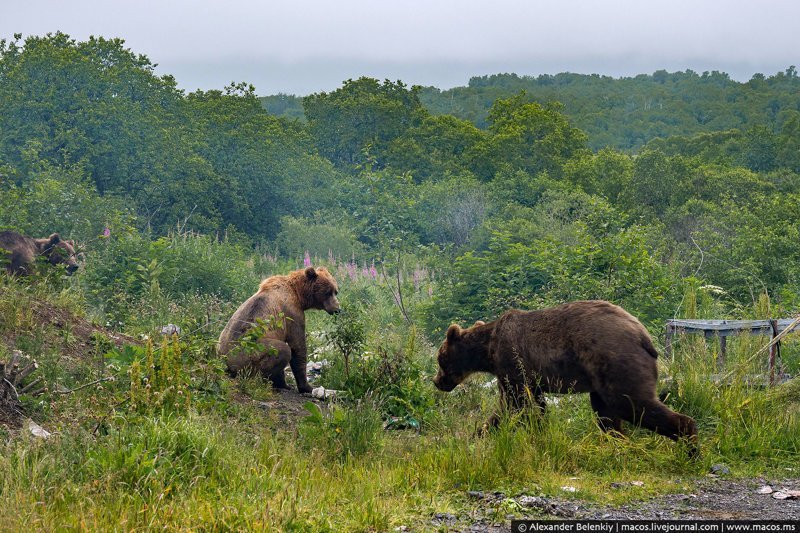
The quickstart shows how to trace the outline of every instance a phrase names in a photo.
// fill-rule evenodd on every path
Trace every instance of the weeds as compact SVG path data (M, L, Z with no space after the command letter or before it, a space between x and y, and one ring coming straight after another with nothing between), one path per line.
M429 517L438 512L462 512L465 490L561 495L563 486L575 487L574 496L613 503L679 488L674 479L705 475L711 463L724 462L737 476L794 468L800 453L800 396L794 381L771 390L741 378L718 383L714 342L675 342L675 362L661 361L663 375L670 375L668 404L696 418L700 431L701 459L692 461L674 441L626 425L624 438L600 432L586 395L549 396L545 416L525 413L505 417L497 429L481 439L474 434L497 405L496 385L477 375L448 395L435 391L430 381L435 365L433 346L400 316L390 294L366 277L343 289L354 308L372 299L370 312L352 314L359 336L342 335L348 346L331 341L343 324L321 315L309 314L310 343L316 357L331 361L318 379L326 387L347 390L346 399L323 408L311 403L305 415L267 416L258 402L281 403L261 377L229 380L214 349L216 332L203 330L143 347L112 348L99 336L85 361L65 357L59 352L68 336L70 344L83 342L75 330L51 344L52 330L32 322L26 313L35 298L46 298L37 287L6 281L0 296L0 334L7 334L9 321L14 321L16 341L39 360L47 381L74 387L97 379L97 353L107 350L102 371L119 379L65 394L23 399L26 410L56 435L45 443L6 433L0 435L0 506L16 510L2 525L10 530L75 528L104 529L167 528L257 530L390 530L402 525L419 529L430 527ZM737 375L763 374L764 361L748 361L760 338L729 338L727 369L742 369ZM156 306L135 319L139 324L156 323L169 306L181 317L195 313L211 300L189 299ZM420 431L386 431L384 425L389 416L411 416L422 422ZM784 365L796 365L797 342L789 337L783 347ZM645 485L610 491L611 483L639 480ZM691 304L702 315L704 295ZM350 350L349 373L344 363L344 349ZM214 314L229 304L217 302ZM518 512L500 505L498 512Z

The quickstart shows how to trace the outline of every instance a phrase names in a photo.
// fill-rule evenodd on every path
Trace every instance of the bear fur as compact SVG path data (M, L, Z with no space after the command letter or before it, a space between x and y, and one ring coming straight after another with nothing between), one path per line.
M288 274L269 277L260 284L259 290L237 309L220 335L218 346L219 354L227 356L228 371L233 376L248 368L261 374L264 379L270 379L275 388L287 388L284 371L288 363L291 367L299 392L312 392L306 376L307 353L304 312L309 309L326 310L330 315L339 311L338 284L332 275L324 268L309 267ZM267 330L255 341L263 347L245 349L239 341L259 320L263 320Z
M66 264L67 275L72 275L78 268L73 241L62 240L58 233L54 233L47 238L39 239L28 237L14 231L0 231L0 264L4 265L8 274L27 275L33 272L33 265L38 257L43 257L52 265Z
M438 354L439 371L433 381L437 389L450 392L473 372L486 372L498 377L502 408L519 409L533 403L544 410L544 393L589 393L592 407L598 417L598 424L605 431L621 431L623 420L649 429L674 440L685 439L691 444L691 453L696 453L697 431L695 421L689 417L672 411L658 399L656 391L657 377L657 352L647 331L639 321L620 307L604 301L577 301L537 311L510 310L491 323L478 322L466 330L451 324ZM500 418L495 413L485 427L496 426Z

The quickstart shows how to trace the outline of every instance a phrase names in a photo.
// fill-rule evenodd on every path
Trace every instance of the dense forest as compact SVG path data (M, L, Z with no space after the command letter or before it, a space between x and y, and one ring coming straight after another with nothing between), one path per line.
M290 258L310 256L349 258L361 263L417 262L440 273L433 302L424 319L430 332L454 319L486 318L509 306L535 306L575 298L604 298L625 304L652 322L673 315L686 282L717 286L718 297L731 312L754 301L765 291L789 310L797 304L800 104L796 69L740 84L719 73L665 73L620 80L596 76L561 75L530 78L509 75L472 79L469 86L444 92L366 78L345 81L340 88L303 97L303 120L273 116L252 87L243 82L218 90L185 94L170 76L156 77L150 60L125 48L120 40L91 39L83 43L60 34L2 42L0 69L0 161L4 186L0 224L36 235L56 230L88 244L109 227L113 239L143 239L139 245L179 228Z
M610 147L630 153L637 151L653 139L732 130L748 131L756 127L765 127L775 134L790 135L800 101L797 95L800 84L795 66L791 66L784 71L768 77L757 72L747 83L737 82L724 73L715 71L699 74L691 70L671 73L661 70L650 75L642 74L632 78L612 78L607 76L564 73L534 77L504 74L471 78L468 86L443 90L433 87L421 87L420 100L429 112L436 115L451 115L471 122L483 130L489 126L489 110L496 100L524 93L527 101L540 103L559 102L564 106L562 111L578 128L587 133L589 147L595 150ZM302 98L283 94L260 98L270 114L304 120Z
M554 509L547 498L584 498L611 504L687 488L687 480L705 476L712 464L726 463L737 476L791 471L800 455L800 395L797 386L765 390L760 336L730 338L727 363L703 338L676 340L674 358L657 358L668 405L698 420L702 456L696 459L663 437L636 429L624 440L601 432L585 395L561 396L545 413L504 414L496 432L479 439L476 430L498 404L491 381L475 376L448 395L433 388L437 349L449 324L493 319L509 308L536 309L578 299L605 299L622 306L643 322L660 348L666 318L776 318L800 311L800 81L794 68L738 84L723 73L663 72L623 79L565 74L524 77L511 74L471 79L469 86L445 91L361 77L327 93L259 97L248 82L188 93L119 39L91 38L83 42L60 33L0 41L0 228L42 238L56 232L75 241L81 267L70 277L44 263L27 278L0 276L0 361L24 362L25 378L0 397L0 502L8 512L0 529L171 529L375 531L481 527ZM262 278L309 266L326 266L339 282L342 312L334 317L308 311L306 329L314 385L337 392L335 402L273 390L257 377L228 378L216 341L235 308L255 291ZM798 373L797 344L786 338L776 369L778 378ZM21 412L51 431L32 425L21 431Z

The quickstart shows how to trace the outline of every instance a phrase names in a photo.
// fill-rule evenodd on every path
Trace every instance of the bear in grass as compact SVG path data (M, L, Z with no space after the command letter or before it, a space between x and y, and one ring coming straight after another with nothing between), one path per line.
M501 399L501 408L512 410L534 405L543 410L545 406L544 393L589 393L591 405L598 418L598 425L605 431L621 432L623 420L676 440L688 440L691 455L696 453L697 431L693 418L672 411L658 399L656 391L657 377L657 352L647 331L639 321L620 307L604 301L577 301L537 311L509 310L492 323L477 322L471 327L464 329L452 324L438 353L439 370L434 379L435 386L442 391L451 391L472 373L485 372L497 376ZM500 419L495 413L484 428L496 426Z
M9 274L22 275L27 275L33 272L34 264L37 258L41 257L54 266L64 263L68 275L72 275L78 268L73 241L63 241L58 233L54 233L47 238L40 239L28 237L14 231L0 231L0 265L3 265Z
M304 312L309 309L318 309L333 314L339 311L338 284L332 275L324 268L308 267L288 274L269 277L260 284L259 290L236 310L221 334L218 345L219 353L226 356L228 371L233 376L246 369L259 373L272 382L274 388L287 389L284 370L289 363L300 393L306 393L312 390L307 380L306 372L307 354Z

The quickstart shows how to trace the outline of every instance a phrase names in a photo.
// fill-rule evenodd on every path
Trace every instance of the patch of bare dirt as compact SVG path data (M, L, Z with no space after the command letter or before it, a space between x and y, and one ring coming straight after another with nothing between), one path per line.
M37 324L51 326L57 330L68 331L76 341L68 344L69 355L81 357L93 351L96 336L100 335L106 338L117 347L130 344L142 344L138 339L115 332L107 328L93 324L87 320L67 310L58 308L46 302L33 301L32 310Z
M38 327L51 329L52 333L44 339L45 348L58 348L66 355L78 358L84 358L94 353L96 339L101 335L117 347L128 344L142 344L139 340L129 336L115 332L107 328L93 324L89 321L65 309L57 307L47 302L35 300L30 302L33 323ZM15 348L18 337L24 334L30 334L30 331L13 331L5 331L0 337L0 342L11 348ZM65 343L64 338L70 339Z
M326 402L314 397L310 394L299 393L291 384L289 389L273 389L270 395L263 399L256 399L239 390L233 393L232 400L243 405L253 405L263 412L273 427L284 428L295 428L300 421L311 413L304 407L307 402L311 402L319 406L324 412L327 408ZM288 370L286 371L287 382L292 383L294 378ZM314 384L315 375L309 374L309 382Z

